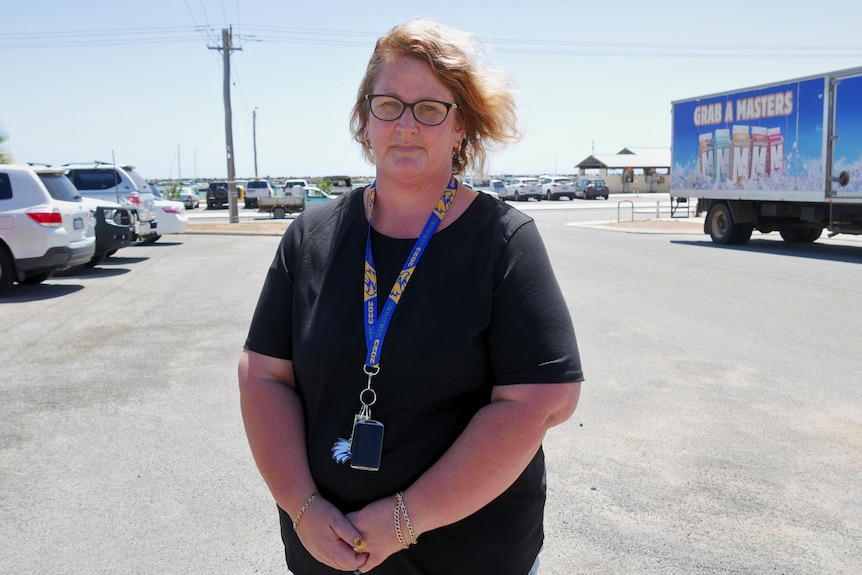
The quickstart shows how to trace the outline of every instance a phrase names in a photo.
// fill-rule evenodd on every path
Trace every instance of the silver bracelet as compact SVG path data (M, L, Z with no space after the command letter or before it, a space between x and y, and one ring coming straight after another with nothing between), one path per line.
M410 546L419 543L416 537L403 498L405 493L401 492L396 493L395 524L396 534L400 543L405 550ZM403 514L410 540L409 545L407 542L404 538L400 525L400 515Z

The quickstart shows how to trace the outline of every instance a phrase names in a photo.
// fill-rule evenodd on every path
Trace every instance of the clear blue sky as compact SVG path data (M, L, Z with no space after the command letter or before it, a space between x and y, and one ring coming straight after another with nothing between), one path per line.
M492 173L572 173L576 164L592 153L614 153L625 147L670 147L671 133L670 101L862 65L862 42L855 29L862 20L862 4L840 0L749 0L586 3L561 0L474 2L439 0L433 2L221 0L150 0L143 2L33 0L6 3L0 12L0 127L10 139L7 148L19 162L111 161L134 164L145 178L226 177L222 63L220 53L207 47L220 45L222 28L232 26L238 51L233 53L233 128L237 177L254 175L253 110L257 107L258 172L262 176L372 175L374 168L363 161L349 134L348 116L375 39L397 24L421 15L474 33L491 48L494 63L508 71L514 80L526 139L491 158Z

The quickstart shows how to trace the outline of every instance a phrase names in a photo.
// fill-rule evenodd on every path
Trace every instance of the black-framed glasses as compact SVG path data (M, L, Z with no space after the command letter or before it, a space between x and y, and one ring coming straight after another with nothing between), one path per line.
M416 121L426 126L436 126L442 124L446 119L450 110L459 107L454 103L450 103L434 100L422 100L411 103L407 103L393 96L376 94L372 94L365 97L369 104L371 112L377 119L384 121L394 121L400 118L406 109L410 108Z

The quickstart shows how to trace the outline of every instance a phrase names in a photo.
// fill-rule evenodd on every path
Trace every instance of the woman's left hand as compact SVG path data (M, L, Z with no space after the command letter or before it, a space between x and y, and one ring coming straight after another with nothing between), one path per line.
M391 555L402 549L396 534L394 524L394 517L396 506L396 500L394 496L375 501L358 511L347 514L347 518L359 532L363 534L367 545L362 552L369 554L367 560L360 570L364 573L378 566ZM402 526L404 530L404 537L408 536L402 519Z

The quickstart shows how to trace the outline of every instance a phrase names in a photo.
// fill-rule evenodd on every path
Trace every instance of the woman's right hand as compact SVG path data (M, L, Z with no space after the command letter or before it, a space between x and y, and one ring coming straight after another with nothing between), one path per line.
M296 533L306 550L317 560L332 568L343 571L353 572L362 568L368 558L368 553L354 553L354 540L362 535L340 511L326 499L319 497L305 511L297 528Z

